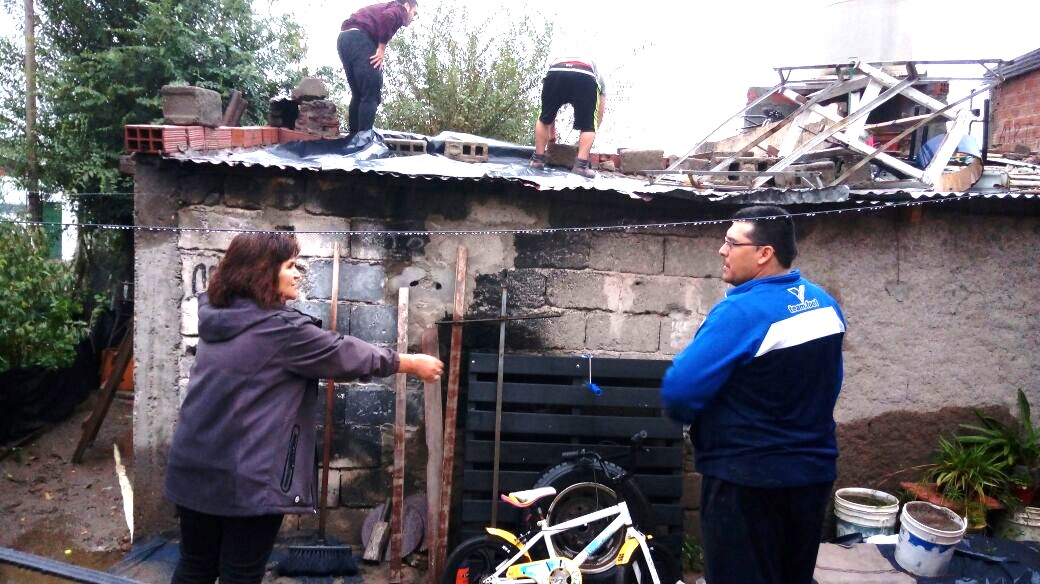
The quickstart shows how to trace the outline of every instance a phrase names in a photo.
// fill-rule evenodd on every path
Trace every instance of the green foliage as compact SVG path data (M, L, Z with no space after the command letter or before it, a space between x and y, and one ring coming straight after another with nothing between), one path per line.
M530 17L500 14L498 19L508 19L507 32L494 36L487 31L503 29L503 23L471 23L464 9L442 8L428 18L425 14L414 25L399 32L388 46L384 88L385 99L379 121L381 127L433 135L446 130L469 133L512 142L529 142L539 108L540 84L545 69L553 30L551 24L535 26Z
M681 551L682 561L682 567L684 571L702 572L704 568L704 551L702 545L696 538L690 535L685 535L683 538Z
M1014 423L1006 424L976 410L975 414L979 421L979 425L962 424L962 428L975 433L958 436L958 440L964 444L975 445L996 457L1003 470L1014 469L1018 467L1025 467L1014 471L1017 478L1027 474L1035 476L1040 469L1040 431L1032 424L1030 404L1023 391L1019 389L1017 393L1018 418Z
M1007 491L1008 479L998 455L989 452L981 445L967 446L959 440L950 440L940 436L939 443L938 459L931 469L931 477L935 482L939 492L949 499L970 502L982 501L987 496L1001 496Z
M64 263L47 259L47 244L36 230L9 223L0 223L0 371L37 366L50 369L68 366L75 357L75 347L87 331L87 323L76 319L83 309L72 293L73 274Z

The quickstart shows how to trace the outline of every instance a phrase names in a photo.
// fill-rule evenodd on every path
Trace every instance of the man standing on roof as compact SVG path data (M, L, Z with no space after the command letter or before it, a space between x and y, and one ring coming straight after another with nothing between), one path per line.
M703 475L701 505L706 581L715 584L810 584L813 575L823 521L836 471L837 450L833 412L843 378L842 345L846 324L836 300L790 267L797 253L793 221L781 207L756 205L736 212L718 254L723 258L722 280L734 286L707 316L690 345L675 358L662 383L661 400L673 418L690 424L697 468Z
M351 134L373 129L377 109L380 103L383 80L382 69L386 46L397 31L403 26L408 26L418 14L417 0L393 0L388 2L368 6L357 11L342 23L337 45L339 55L345 71L351 92L351 99L348 111L348 129Z
M588 178L596 176L589 163L589 157L598 126L602 121L605 107L606 87L604 79L593 60L581 58L565 58L554 61L543 80L541 99L541 112L535 127L535 152L530 162L531 167L537 169L545 168L545 148L555 136L555 122L558 111L565 104L571 104L574 111L574 129L580 132L577 157L572 172Z

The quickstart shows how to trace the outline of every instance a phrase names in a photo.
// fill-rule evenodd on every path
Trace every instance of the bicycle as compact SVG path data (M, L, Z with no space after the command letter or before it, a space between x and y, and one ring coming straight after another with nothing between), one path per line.
M580 584L582 580L581 564L617 534L623 533L623 542L613 562L620 568L617 575L619 583L675 584L680 581L677 565L663 549L652 544L652 536L647 536L634 525L627 503L621 501L614 505L552 526L544 519L539 522L539 530L523 542L505 530L486 528L487 534L463 542L447 558L441 582L447 584ZM553 543L553 537L598 521L611 518L609 524L594 536L585 547L572 557L559 555ZM555 487L545 487L501 495L503 500L515 506L526 508L547 497L556 496ZM530 552L539 542L543 542L548 553L546 558L534 560Z

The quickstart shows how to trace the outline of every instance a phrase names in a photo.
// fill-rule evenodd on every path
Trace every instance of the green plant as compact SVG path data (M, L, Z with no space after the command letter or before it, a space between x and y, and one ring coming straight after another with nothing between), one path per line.
M949 500L963 503L968 516L974 516L977 525L980 512L984 523L985 503L987 496L1008 500L1009 479L1003 468L1003 462L998 455L990 452L982 445L969 446L958 440L950 440L940 436L937 461L931 468L930 475L941 495Z
M1032 424L1030 404L1023 391L1019 388L1017 401L1018 407L1018 419L1010 424L1006 424L992 417L978 411L974 412L979 421L979 425L962 424L962 428L973 431L974 434L957 436L960 443L978 446L996 457L1003 470L1012 469L1018 466L1025 467L1025 472L1032 476L1033 485L1037 482L1037 474L1040 469L1040 431Z
M68 366L75 358L75 348L86 332L88 323L78 318L84 309L73 293L74 274L65 263L49 259L46 245L38 230L11 223L0 223L0 373L13 369L36 367L50 369Z
M681 548L682 566L684 571L702 572L704 568L704 551L702 546L696 538L691 535L685 535L683 539Z

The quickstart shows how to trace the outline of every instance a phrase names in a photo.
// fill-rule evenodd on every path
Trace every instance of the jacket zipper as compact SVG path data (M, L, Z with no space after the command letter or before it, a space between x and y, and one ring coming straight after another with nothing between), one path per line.
M300 431L300 425L294 425L291 433L289 447L283 469L281 484L281 489L283 493L288 493L291 488L294 472L297 447Z

